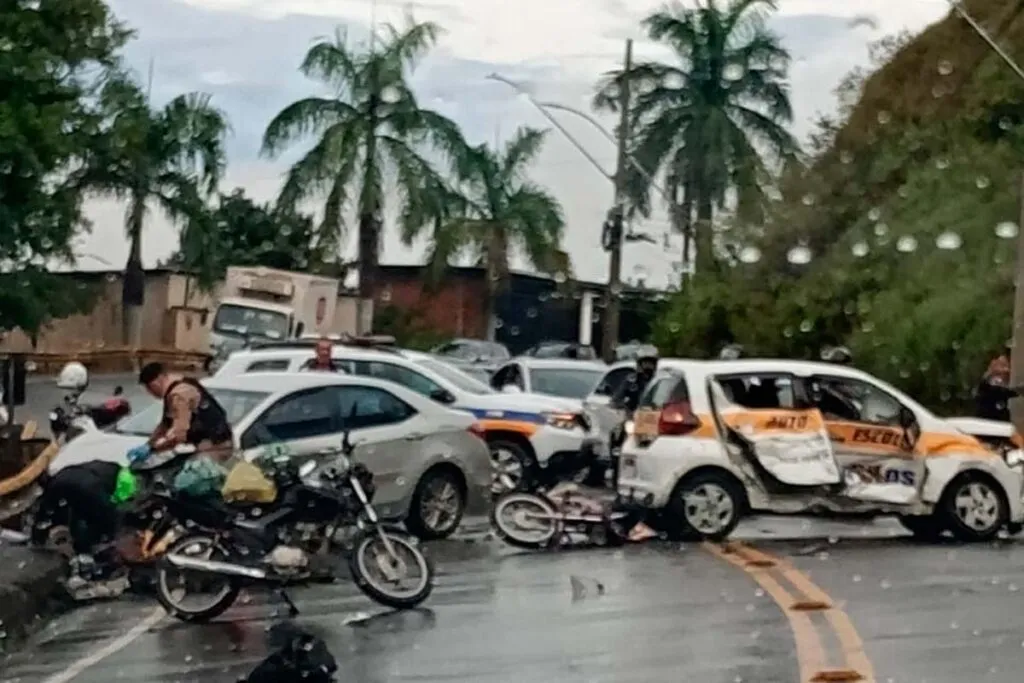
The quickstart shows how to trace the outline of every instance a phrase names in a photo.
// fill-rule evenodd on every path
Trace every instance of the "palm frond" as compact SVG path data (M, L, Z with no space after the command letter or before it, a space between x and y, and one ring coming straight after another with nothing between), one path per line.
M264 134L262 144L262 154L272 157L276 156L288 145L307 136L322 134L325 129L343 123L354 125L358 120L360 114L350 105L340 100L317 97L309 97L297 101L287 106L272 119Z

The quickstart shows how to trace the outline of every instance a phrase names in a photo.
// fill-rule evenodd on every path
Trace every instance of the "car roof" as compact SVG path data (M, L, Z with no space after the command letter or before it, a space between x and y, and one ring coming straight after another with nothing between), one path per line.
M599 361L586 359L548 358L539 358L528 356L520 356L505 363L517 362L529 368L546 369L572 369L587 368L603 372L607 367L604 363Z
M370 377L350 375L342 373L306 372L269 372L247 373L222 377L216 376L202 380L203 385L211 389L268 392L272 393L289 392L301 389L335 385L359 385L374 386L391 390L394 385L388 382L383 382Z

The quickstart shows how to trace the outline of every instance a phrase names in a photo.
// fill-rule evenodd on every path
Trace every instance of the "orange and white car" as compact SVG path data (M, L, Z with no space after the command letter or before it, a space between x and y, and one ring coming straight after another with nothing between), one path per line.
M892 386L868 374L846 366L789 360L672 360L645 391L622 450L618 489L622 497L663 513L664 521L679 537L725 539L744 514L893 514L916 536L937 537L947 530L961 540L978 541L993 538L1003 527L1017 533L1024 521L1024 455L1019 450L1002 454L934 414Z

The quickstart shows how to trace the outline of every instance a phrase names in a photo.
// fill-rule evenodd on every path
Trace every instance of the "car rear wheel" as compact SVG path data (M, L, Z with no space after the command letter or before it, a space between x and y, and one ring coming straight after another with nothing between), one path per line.
M706 471L682 479L673 492L667 508L667 524L670 535L679 540L723 540L729 536L740 520L744 506L744 495L741 487L728 474L712 471Z
M457 474L450 469L438 468L429 471L421 478L412 497L410 511L406 521L407 528L415 536L424 540L435 540L449 537L456 531L462 519L466 506L466 492Z
M492 493L498 495L513 491L528 491L533 479L535 464L533 457L525 448L513 441L497 438L488 441L493 467L493 478Z
M1006 524L1009 516L1007 500L999 485L990 477L978 472L965 472L954 479L946 488L940 501L937 513L942 521L952 532L956 539L968 542L979 542L992 540Z

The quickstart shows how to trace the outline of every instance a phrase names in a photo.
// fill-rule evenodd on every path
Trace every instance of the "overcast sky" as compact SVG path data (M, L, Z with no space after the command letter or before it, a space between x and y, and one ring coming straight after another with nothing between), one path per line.
M638 21L662 3L658 0L430 0L414 3L362 0L109 0L118 16L139 32L128 50L128 59L143 80L153 62L152 95L158 105L182 91L205 90L229 116L234 131L228 143L229 166L223 189L241 186L254 198L270 200L276 195L288 158L272 161L258 156L260 139L267 122L286 104L312 93L315 87L295 70L313 39L344 25L353 36L365 34L373 21L399 21L410 9L418 20L436 20L447 30L439 46L414 74L413 82L422 102L459 122L471 142L504 140L520 125L547 127L547 122L509 87L485 79L493 71L527 85L537 98L587 109L597 76L621 63L625 38L634 38L636 59L661 56L658 48L643 41ZM794 132L803 138L815 114L833 109L833 87L844 74L865 61L868 42L903 29L917 31L948 13L946 0L780 0L780 10L770 23L792 54L791 85L796 118ZM563 203L568 221L566 243L579 279L605 281L608 260L599 247L599 227L611 199L611 184L554 130L532 176L550 188ZM88 208L94 230L82 243L80 268L95 269L122 266L128 251L123 235L123 207L109 201L93 201ZM646 274L651 285L666 285L680 256L681 242L674 238L670 246L629 246L625 255L624 277ZM153 265L176 247L177 229L156 212L150 214L142 247L146 264ZM614 161L614 147L585 123L562 117L564 124L610 172ZM417 263L423 249L405 249L391 232L387 233L382 263ZM663 235L667 224L660 214L641 227ZM349 240L348 255L354 255L354 240Z

